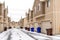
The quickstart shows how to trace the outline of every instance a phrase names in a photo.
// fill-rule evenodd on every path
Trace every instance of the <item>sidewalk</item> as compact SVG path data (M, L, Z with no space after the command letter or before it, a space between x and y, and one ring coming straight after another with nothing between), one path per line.
M34 32L28 31L23 29L22 31L35 38L39 40L60 40L60 36L59 35L57 36L58 35L54 36L49 36L45 34Z
M10 33L9 34L10 30L6 31L5 31L1 33L0 34L0 40L7 40Z

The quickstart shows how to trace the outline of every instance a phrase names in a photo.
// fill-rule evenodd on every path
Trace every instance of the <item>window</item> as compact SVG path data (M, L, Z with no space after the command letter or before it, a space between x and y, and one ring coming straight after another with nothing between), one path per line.
M47 7L50 7L50 0L48 0L47 3Z
M41 4L39 2L39 12L41 9Z
M2 4L0 4L0 15L2 15Z
M27 20L29 20L29 13L27 16Z
M33 18L33 11L31 11L31 18Z
M37 7L37 10L40 11L41 9L41 4L39 3Z
M38 4L37 9L39 12L39 6Z
M5 15L5 9L4 12L4 18L6 18Z

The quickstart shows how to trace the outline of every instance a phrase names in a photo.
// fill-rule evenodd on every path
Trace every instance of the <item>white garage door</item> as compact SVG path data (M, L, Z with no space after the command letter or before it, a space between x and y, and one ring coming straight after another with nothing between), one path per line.
M40 24L42 24L41 31L43 33L47 34L46 29L52 28L51 27L51 23L49 21L45 21Z

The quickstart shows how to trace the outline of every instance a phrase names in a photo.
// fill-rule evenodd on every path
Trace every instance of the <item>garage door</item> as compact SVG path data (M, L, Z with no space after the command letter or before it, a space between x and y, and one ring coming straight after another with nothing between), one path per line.
M0 23L0 32L4 31L3 30L3 25L4 24Z
M41 30L41 32L47 34L47 33L46 29L50 29L51 28L51 24L50 21L44 21L40 24L42 25Z

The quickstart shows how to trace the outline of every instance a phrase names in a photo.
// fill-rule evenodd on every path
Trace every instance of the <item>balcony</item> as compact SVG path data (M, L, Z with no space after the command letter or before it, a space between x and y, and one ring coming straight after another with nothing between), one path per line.
M46 0L39 0L42 2L48 1Z

